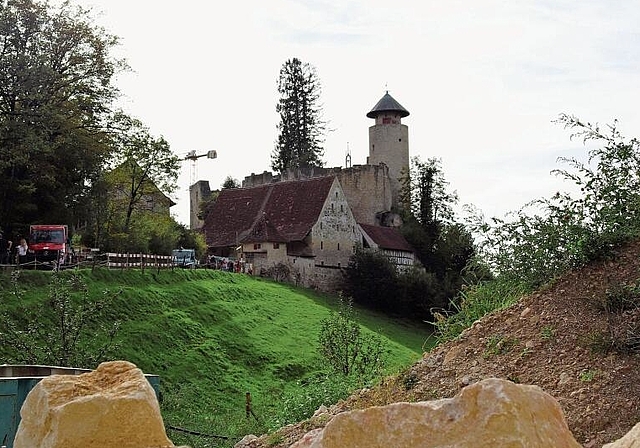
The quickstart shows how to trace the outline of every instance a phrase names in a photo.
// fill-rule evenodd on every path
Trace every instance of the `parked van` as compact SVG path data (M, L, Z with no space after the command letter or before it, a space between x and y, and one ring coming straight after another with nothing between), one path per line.
M183 267L195 268L198 264L195 253L195 249L186 249L182 248L180 249L176 249L172 251L172 255L174 264L178 266Z

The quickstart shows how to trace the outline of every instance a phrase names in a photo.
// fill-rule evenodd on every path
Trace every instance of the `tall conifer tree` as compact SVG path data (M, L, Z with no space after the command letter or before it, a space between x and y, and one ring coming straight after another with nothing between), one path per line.
M321 146L324 140L325 123L322 119L322 110L319 102L321 87L315 68L308 63L304 63L296 58L285 61L281 69L278 80L278 90L280 97L276 110L281 118L278 126L279 134L272 156L272 167L275 171L282 172L290 168L294 168L310 165L322 165L323 148Z

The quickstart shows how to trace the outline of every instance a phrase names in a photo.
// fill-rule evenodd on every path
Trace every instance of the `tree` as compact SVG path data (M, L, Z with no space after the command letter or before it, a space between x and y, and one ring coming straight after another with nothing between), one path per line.
M440 159L431 158L424 162L418 157L413 157L410 171L404 179L401 194L409 205L408 210L404 210L404 219L407 223L403 228L403 233L418 252L418 256L427 269L436 269L442 273L446 268L440 265L437 254L442 248L442 244L448 239L444 237L449 231L448 227L455 224L453 207L458 201L457 193L447 191L448 183L445 179Z
M229 175L225 179L221 187L223 189L227 189L240 188L241 186L240 182L236 179Z
M124 204L123 209L125 213L122 229L125 234L129 232L132 216L135 210L147 210L148 206L142 206L141 201L146 198L153 198L174 191L180 167L180 158L171 152L169 145L164 138L151 136L148 129L138 120L121 113L116 113L113 123L113 142L116 153L114 160L115 168L108 174L109 182L109 187L114 193L114 202Z
M315 68L309 64L295 58L285 61L280 71L278 82L278 91L281 96L276 108L281 120L278 125L279 135L272 156L272 168L279 172L283 172L290 168L294 168L310 165L323 165L322 159L323 151L322 147L325 124L321 116L322 111L319 102L321 87Z
M46 1L28 0L0 0L0 171L3 181L0 185L0 226L6 229L21 228L35 221L75 222L81 212L89 185L98 175L110 152L104 125L109 106L118 93L112 81L114 75L127 68L124 62L111 57L110 52L119 40L93 24L89 10L63 2L54 7Z
M363 249L361 246L356 246L355 252L350 258L349 264L345 270L345 292L347 296L352 297L355 302L368 307L383 310L397 310L396 304L397 300L397 273L394 266L384 254Z
M196 256L199 260L206 254L207 250L207 245L205 239L204 234L200 232L194 230L188 229L182 224L178 224L177 227L180 233L180 236L177 242L177 247L190 248L195 249Z
M473 238L469 230L463 225L456 222L453 208L458 201L457 192L448 192L448 183L445 178L439 159L431 158L424 162L418 157L413 157L410 171L404 179L401 194L408 205L408 209L404 211L405 224L401 229L404 236L417 252L417 256L430 276L405 279L405 284L415 285L418 278L421 284L427 285L424 289L427 293L415 298L415 304L419 309L427 310L434 306L447 307L449 303L459 292L464 282L464 271L475 255L475 248Z

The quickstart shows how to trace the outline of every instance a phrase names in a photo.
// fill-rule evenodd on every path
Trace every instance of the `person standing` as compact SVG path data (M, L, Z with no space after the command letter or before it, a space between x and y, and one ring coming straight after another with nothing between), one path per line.
M22 237L20 240L19 246L17 247L18 261L19 264L22 264L27 263L26 262L28 247L26 240Z
M10 260L10 253L12 245L12 241L5 238L3 233L0 231L0 265L9 264Z

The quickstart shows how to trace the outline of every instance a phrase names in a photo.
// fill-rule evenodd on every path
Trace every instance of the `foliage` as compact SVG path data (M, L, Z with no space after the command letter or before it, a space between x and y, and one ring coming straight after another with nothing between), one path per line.
M569 169L556 169L554 173L574 183L575 193L557 193L550 198L536 200L510 215L510 219L492 218L489 224L476 213L469 222L470 228L483 239L480 246L482 256L497 275L495 280L477 284L463 290L453 303L456 313L451 314L444 311L434 316L439 341L453 339L485 314L508 305L524 294L571 269L579 267L592 260L605 259L622 243L638 236L640 229L640 142L636 139L625 139L617 129L617 121L603 130L596 124L585 123L573 116L562 114L557 121L566 128L573 130L572 138L581 138L585 144L591 142L586 163L574 158L559 158L560 162L568 165ZM623 285L609 292L595 304L605 312L607 332L584 335L584 343L596 351L616 350L629 352L640 350L640 313L637 307L637 285ZM552 337L551 332L543 333L543 338Z
M147 253L169 255L178 245L178 241L183 234L177 222L171 217L163 213L155 213L148 211L141 211L135 214L129 225L128 233L117 225L123 221L110 221L107 230L108 237L101 246L102 251L111 251L121 253Z
M240 188L241 186L240 182L236 179L229 175L228 175L225 179L221 187L223 189L227 189Z
M154 211L168 208L171 200L164 195L175 190L180 166L180 159L170 149L169 145L164 138L151 136L149 129L138 120L120 112L114 115L112 126L112 137L116 152L113 162L115 166L106 176L110 197L110 206L116 209L124 210L124 221L121 225L123 232L128 233L134 211Z
M476 231L484 236L483 251L494 272L536 286L544 283L568 270L581 266L590 261L607 257L616 246L640 234L640 143L635 139L626 140L617 129L617 122L603 130L597 125L583 122L575 117L563 114L556 120L566 128L573 130L572 138L579 137L586 143L593 143L587 153L587 161L583 162L576 158L559 158L560 163L568 165L568 169L555 169L554 173L573 183L575 193L557 193L550 198L536 200L510 215L510 219L493 218L490 223L482 223L476 227Z
M207 245L203 233L194 230L188 229L183 224L176 224L180 234L177 243L175 247L190 248L195 248L196 258L200 259L206 255L207 249Z
M88 187L97 177L104 162L109 157L110 149L104 127L109 107L118 92L112 81L115 74L127 68L125 63L112 57L109 53L119 41L92 22L90 11L66 1L52 5L48 1L26 0L21 1L1 0L0 5L0 123L0 173L5 181L0 186L0 226L7 231L24 231L27 225L36 222L72 223L82 218L85 208Z
M382 341L378 336L363 334L359 324L355 318L353 306L351 301L345 301L341 299L340 308L337 312L333 312L330 317L321 321L321 327L319 335L319 351L322 356L336 372L346 376L354 374L364 377L378 376L382 370L385 352Z
M518 345L519 343L518 339L499 334L497 335L492 335L487 339L485 351L483 352L483 356L485 359L489 358L493 356L503 355L511 351L514 347Z
M441 160L437 158L429 158L425 163L417 156L412 158L410 170L407 176L403 177L402 182L401 194L404 203L409 205L408 212L417 219L420 224L434 233L438 225L452 222L454 218L453 206L458 202L457 192L447 192L449 183L445 179L441 164Z
M200 202L198 206L198 219L205 220L208 214L212 207L215 203L221 191L216 191L214 190L207 196L203 198Z
M282 400L282 405L273 421L269 423L269 429L273 430L310 418L321 405L329 406L345 398L361 384L355 376L346 377L323 373L319 373L308 378L301 379L296 382L296 388L285 393Z
M345 294L350 297L356 302L373 308L386 310L390 308L388 302L392 297L395 302L396 296L395 292L397 281L397 272L387 257L380 253L366 250L358 245L345 270Z
M402 179L401 197L406 208L403 212L404 224L401 228L403 235L415 250L417 256L426 272L421 283L423 292L420 296L420 289L416 287L412 295L416 304L411 311L421 310L421 315L428 314L434 307L446 309L465 283L472 277L474 281L489 278L490 273L475 256L476 251L473 236L468 228L457 220L453 209L458 200L457 193L448 191L448 183L445 178L439 159L431 158L424 162L418 157L414 157L409 171ZM404 278L405 282L412 279Z
M463 288L453 303L453 311L437 310L434 314L434 323L436 330L436 335L439 342L443 342L455 338L479 319L492 311L502 309L514 303L525 294L529 293L530 289L523 284L516 281L503 278L472 284Z
M620 353L640 353L640 280L632 284L617 285L606 290L603 296L594 298L594 303L597 308L602 311L606 326L605 331L589 334L583 337L583 343L596 353L606 353L613 351Z
M322 119L322 110L319 102L321 91L321 85L315 67L296 58L292 58L286 61L281 68L278 80L278 92L280 96L276 109L280 119L278 126L279 135L271 159L272 168L279 172L283 172L287 169L310 165L323 165L322 159L323 151L322 146L325 123Z
M13 302L17 304L16 308L10 309L6 306L7 296L2 311L3 330L0 334L0 344L13 354L5 362L87 368L91 368L108 357L116 347L115 339L120 323L105 317L115 296L108 291L104 291L98 299L91 298L84 280L74 273L53 273L50 280L48 297L30 306L24 306L24 292L20 284L20 271L13 271L11 279ZM106 336L105 342L97 347L92 342L96 335L101 333Z

